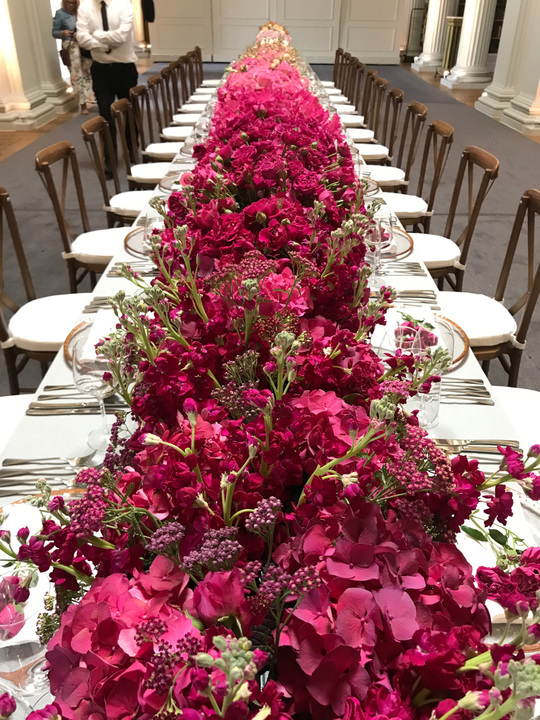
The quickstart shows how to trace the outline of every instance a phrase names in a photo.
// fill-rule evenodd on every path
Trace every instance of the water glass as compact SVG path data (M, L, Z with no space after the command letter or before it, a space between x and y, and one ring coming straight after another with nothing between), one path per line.
M418 410L418 419L420 427L427 429L435 428L439 422L439 415L441 392L441 382L433 382L429 392L419 392L413 397L408 400L404 408L411 413L414 410Z

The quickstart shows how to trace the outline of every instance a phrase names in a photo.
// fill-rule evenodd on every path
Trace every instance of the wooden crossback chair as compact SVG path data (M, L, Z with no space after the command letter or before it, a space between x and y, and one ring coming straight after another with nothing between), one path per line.
M498 358L509 377L508 386L517 387L519 370L527 335L533 316L540 292L540 263L535 241L535 225L540 212L540 189L528 189L523 194L520 200L494 298L496 302L503 303L516 253L522 234L526 234L527 260L526 274L520 270L519 276L523 284L519 298L508 308L508 312L516 319L520 315L517 330L514 337L507 341L494 346L472 347L476 357L481 361L484 371L488 374L491 359Z
M436 119L430 123L426 136L419 176L416 196L397 193L391 193L384 196L392 210L406 227L413 226L415 231L429 232L430 223L436 196L454 137L454 130L452 126L445 122ZM428 180L428 168L432 178Z
M13 395L32 390L20 386L19 377L30 359L39 361L43 376L69 331L73 328L84 306L90 300L90 294L68 295L60 295L37 299L35 290L9 194L5 188L0 187L0 344L4 353L10 390ZM5 229L10 236L20 274L27 303L22 307L8 295L4 285L4 250L6 234Z
M458 170L444 232L444 238L451 238L460 199L464 188L467 207L467 221L461 233L454 242L460 250L460 256L458 261L445 267L430 268L431 276L438 279L438 286L442 290L444 279L455 291L462 291L467 259L471 243L483 203L499 173L499 162L497 158L488 152L476 146L467 146L463 151ZM481 172L479 180L475 175L475 169Z
M89 274L92 289L96 282L96 273L102 272L106 264L101 263L81 262L72 254L72 243L78 235L66 218L66 203L70 179L74 185L80 219L84 233L91 231L86 205L77 158L76 151L73 145L67 141L62 141L37 152L35 159L35 167L51 200L59 230L63 249L62 255L67 264L71 292L77 292L78 286ZM61 163L61 183L56 181L53 171L53 166Z

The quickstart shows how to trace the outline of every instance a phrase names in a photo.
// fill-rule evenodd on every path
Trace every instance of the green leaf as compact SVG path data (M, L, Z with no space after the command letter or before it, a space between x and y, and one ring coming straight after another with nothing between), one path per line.
M507 545L507 536L503 533L495 528L489 528L489 536L496 542L505 548Z
M461 530L474 539L481 542L485 542L487 539L486 534L474 528L465 525L461 527Z

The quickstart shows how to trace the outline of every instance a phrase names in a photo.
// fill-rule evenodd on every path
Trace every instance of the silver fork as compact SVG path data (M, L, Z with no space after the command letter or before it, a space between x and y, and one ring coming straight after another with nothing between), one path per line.
M32 458L5 458L2 463L2 467L13 466L42 465L44 464L49 466L66 465L66 464L73 468L77 468L85 466L95 455L97 451L93 449L89 454L82 456L69 457L63 456L59 456Z

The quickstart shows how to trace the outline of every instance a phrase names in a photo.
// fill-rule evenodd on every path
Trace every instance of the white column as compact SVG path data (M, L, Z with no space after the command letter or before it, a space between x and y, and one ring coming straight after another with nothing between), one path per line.
M430 0L428 7L424 37L423 50L420 56L411 66L413 70L420 71L433 71L441 67L443 57L446 34L446 17L455 15L458 5L458 0Z
M460 41L456 65L452 68L449 77L441 79L441 84L452 88L459 84L470 88L484 88L491 80L492 74L487 67L487 59L496 6L495 0L466 0Z
M510 106L510 102L516 94L515 85L517 66L519 61L523 28L523 0L507 0L497 57L492 83L488 85L482 95L475 104L476 109L493 118L500 119L503 111Z
M52 20L49 3L45 3L41 0L0 0L0 86L0 130L29 129L39 127L51 120L58 114L77 107L77 100L67 91L67 87L61 76L55 39L51 35Z
M522 13L522 33L519 39L521 45L520 60L515 83L516 95L511 101L510 106L503 111L501 118L502 123L527 135L540 136L540 44L538 40L540 29L540 2L536 0L522 0L523 4Z

